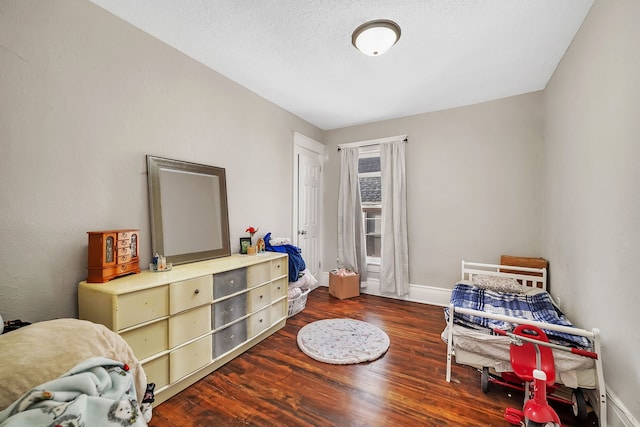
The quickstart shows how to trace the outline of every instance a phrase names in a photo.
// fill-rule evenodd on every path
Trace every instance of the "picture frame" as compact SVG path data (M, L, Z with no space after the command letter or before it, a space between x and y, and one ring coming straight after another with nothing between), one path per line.
M241 237L240 240L240 254L247 254L247 249L250 245L251 247L251 238L249 237Z

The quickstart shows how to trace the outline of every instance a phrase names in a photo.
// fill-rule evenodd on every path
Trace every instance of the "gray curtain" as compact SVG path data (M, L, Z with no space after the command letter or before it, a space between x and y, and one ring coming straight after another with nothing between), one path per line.
M358 173L359 148L341 148L341 169L338 206L338 251L339 263L344 267L360 274L360 281L364 282L367 278L365 233L362 218L361 202Z
M394 293L399 296L403 296L409 294L408 251L406 209L405 141L399 141L380 144L382 208L380 286L381 293Z

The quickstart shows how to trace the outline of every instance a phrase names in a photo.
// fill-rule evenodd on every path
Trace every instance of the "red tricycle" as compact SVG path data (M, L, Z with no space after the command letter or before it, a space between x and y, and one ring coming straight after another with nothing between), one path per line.
M504 416L506 421L513 425L531 427L557 427L561 425L558 415L548 402L547 387L554 388L556 374L552 348L575 353L586 357L597 358L597 354L589 351L557 345L549 342L547 335L538 327L531 325L518 325L513 332L508 332L498 329L494 329L495 333L511 337L510 348L510 360L514 375L525 383L525 401L523 409L507 408Z

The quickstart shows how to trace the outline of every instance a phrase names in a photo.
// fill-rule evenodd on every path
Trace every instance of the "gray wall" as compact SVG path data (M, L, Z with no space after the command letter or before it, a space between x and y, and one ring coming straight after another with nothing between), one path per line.
M326 200L325 205L326 230L335 230L325 236L325 265L334 266L337 255L336 217L340 159L337 144L407 134L406 159L410 284L449 288L460 278L460 260L497 263L501 254L528 256L541 256L540 223L542 124L542 92L537 92L476 105L329 131L324 134L329 157L325 177Z
M151 256L145 154L149 154L225 167L227 174L232 251L238 249L238 239L249 225L286 236L291 231L293 130L321 140L320 130L180 53L85 0L2 0L0 15L0 244L0 312L5 319L40 320L77 315L76 283L86 278L87 231L117 228L141 228L141 264L146 266Z
M543 252L551 261L552 289L569 316L582 326L601 328L604 347L605 380L612 391L636 417L640 421L640 330L636 325L640 293L635 266L640 258L640 82L640 2L633 0L597 0L545 90L544 198L543 233Z

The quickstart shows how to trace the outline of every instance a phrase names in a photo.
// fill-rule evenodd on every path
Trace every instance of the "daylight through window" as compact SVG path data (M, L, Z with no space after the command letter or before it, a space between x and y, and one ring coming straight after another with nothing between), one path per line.
M380 157L380 151L378 146L360 148L358 170L362 208L362 215L366 238L366 251L368 263L379 263L381 251L381 227L382 221L381 198L381 180Z

